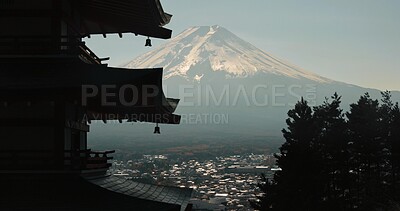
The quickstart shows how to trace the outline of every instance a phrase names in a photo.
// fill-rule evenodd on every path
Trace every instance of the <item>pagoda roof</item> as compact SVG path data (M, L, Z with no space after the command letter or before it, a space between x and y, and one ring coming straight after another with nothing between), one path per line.
M98 186L114 192L127 195L134 198L146 200L150 200L156 202L168 204L181 206L182 210L184 210L188 204L191 198L193 190L189 188L183 188L167 186L155 185L142 183L117 177L118 176L109 176L100 178L92 179L88 179L88 181Z
M87 64L77 59L44 60L36 59L29 62L12 62L0 63L0 95L3 100L16 100L21 99L46 100L62 96L65 100L74 101L84 107L87 111L87 116L88 120L120 120L139 121L170 124L179 124L181 116L173 114L179 102L178 99L165 98L162 88L162 78L163 68L143 69L135 69L113 68L102 65ZM107 97L108 101L114 103L114 105L104 105L103 101L106 94L103 89L104 86L108 86L108 90L115 96ZM87 87L90 92L92 88L97 89L98 94L85 98L83 87ZM137 95L132 94L129 88L120 94L122 89L127 86L137 88ZM122 104L127 101L133 102L135 97L136 102L132 105ZM88 101L83 103L84 98ZM153 89L155 93L150 93Z
M167 39L171 37L172 31L162 27L169 23L172 15L165 13L159 0L81 0L79 7L81 11L82 20L81 22L80 33L85 36L92 34L103 34L116 33L120 34L125 33L132 33L152 37Z
M94 179L89 179L68 174L54 173L40 173L8 174L4 173L0 175L1 194L0 201L0 210L67 210L82 211L107 210L130 211L134 210L165 211L183 211L187 206L193 190L188 188L181 188L152 185L130 181L112 176Z

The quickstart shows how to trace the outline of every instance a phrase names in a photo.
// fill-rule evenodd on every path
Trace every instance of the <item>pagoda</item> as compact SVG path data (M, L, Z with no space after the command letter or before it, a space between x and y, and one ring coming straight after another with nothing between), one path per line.
M87 139L91 121L98 120L106 122L110 120L135 122L140 121L157 124L179 124L181 116L173 114L180 100L165 97L162 88L162 68L146 69L125 69L108 67L105 63L109 58L100 58L85 45L83 38L98 34L105 36L109 34L118 34L121 38L124 33L131 33L148 38L147 45L151 45L149 37L170 39L172 31L163 27L170 22L171 16L164 12L159 0L0 0L0 103L0 210L61 210L65 211L88 210L189 210L188 202L193 191L189 189L144 184L108 175L112 151L99 152L88 148Z

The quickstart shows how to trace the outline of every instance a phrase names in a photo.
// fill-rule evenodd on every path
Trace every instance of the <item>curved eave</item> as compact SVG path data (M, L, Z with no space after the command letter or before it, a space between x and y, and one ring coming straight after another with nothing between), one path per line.
M140 1L136 0L127 0L123 1L119 0L85 0L81 2L81 10L82 17L81 28L80 30L83 37L92 34L105 34L116 33L120 34L125 33L132 33L140 35L165 39L171 38L172 31L162 27L170 22L172 15L165 13L159 0L144 0Z
M161 4L160 0L148 0L149 2L154 3L154 7L151 8L155 8L154 13L158 15L160 24L160 26L163 26L169 23L172 17L172 15L164 12L163 8Z
M114 34L133 33L133 34L164 39L168 39L171 38L172 34L172 30L161 27L153 27L138 25L112 25L106 24L100 25L94 22L89 21L85 21L84 26L84 27L81 31L83 37L89 35Z
M0 63L0 96L3 100L24 99L48 99L52 96L61 96L65 100L80 105L87 111L89 120L119 120L126 119L132 121L139 121L169 124L180 124L180 116L173 114L179 102L179 99L174 99L166 98L162 89L162 68L146 69L134 69L112 68L101 65L92 65L86 64L76 59L77 60L59 60L52 62L48 60L43 63L39 61L34 62L21 60L20 62L12 63ZM102 98L107 95L108 91L102 88L105 85L112 85L115 95L107 97L109 102L113 102L113 105L105 105ZM120 92L123 86L135 87L136 92L128 91ZM92 90L96 89L97 94L93 96L85 95L88 90ZM126 101L135 102L132 104L121 103Z

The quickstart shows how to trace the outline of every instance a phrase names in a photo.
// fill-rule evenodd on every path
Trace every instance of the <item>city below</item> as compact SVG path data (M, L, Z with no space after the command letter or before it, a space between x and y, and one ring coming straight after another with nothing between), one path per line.
M171 159L166 155L145 155L141 158L129 160L114 160L110 172L111 174L131 180L152 184L191 188L195 191L190 202L193 206L193 210L253 210L250 205L249 200L256 200L256 198L262 192L258 189L257 185L262 174L265 174L267 178L271 178L279 168L274 167L275 163L274 155L252 154L225 156L207 160L185 159Z

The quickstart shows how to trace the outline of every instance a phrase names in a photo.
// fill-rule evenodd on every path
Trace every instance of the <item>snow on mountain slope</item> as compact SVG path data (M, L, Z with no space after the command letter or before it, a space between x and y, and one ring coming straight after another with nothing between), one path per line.
M330 83L333 81L302 69L279 59L259 49L247 42L241 39L223 27L217 26L202 26L189 28L172 39L164 45L157 48L129 62L123 67L130 68L164 67L165 71L165 79L175 76L180 76L192 81L200 81L205 74L202 74L189 77L189 73L191 69L198 65L206 65L211 67L212 71L220 71L225 72L227 77L246 77L261 73L273 74L298 79L307 79L321 83Z

